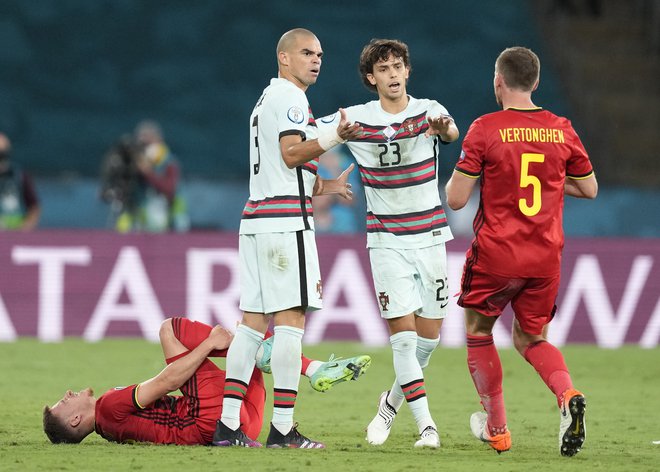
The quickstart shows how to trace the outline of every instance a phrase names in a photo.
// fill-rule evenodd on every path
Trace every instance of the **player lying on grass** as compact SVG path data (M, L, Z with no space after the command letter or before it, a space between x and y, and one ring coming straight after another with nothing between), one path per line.
M53 407L45 406L43 413L44 431L52 443L79 443L90 433L95 432L109 441L122 442L140 441L162 444L207 445L212 443L217 421L221 414L223 392L225 385L225 372L207 357L224 357L234 335L222 326L212 327L203 323L177 317L165 320L161 326L159 336L167 366L156 376L138 384L111 389L96 399L91 388L75 393L70 390ZM332 359L327 362L309 359L302 356L302 374L308 377L313 388L319 391L325 391L337 383L358 378L369 367L371 360L368 355L341 360ZM249 438L257 438L262 427L266 394L261 370L255 368L249 383L241 413L243 430ZM269 360L272 338L267 338L257 366L268 373L270 367ZM167 395L179 389L183 395Z

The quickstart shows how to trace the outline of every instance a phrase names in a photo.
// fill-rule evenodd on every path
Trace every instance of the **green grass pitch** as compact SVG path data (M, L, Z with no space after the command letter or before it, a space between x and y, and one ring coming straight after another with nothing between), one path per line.
M366 444L364 429L375 413L378 395L392 384L392 362L389 348L369 348L353 343L330 343L306 347L306 355L324 360L331 352L345 357L363 353L373 356L372 366L359 381L342 383L323 395L312 390L306 378L302 378L295 416L304 434L326 442L327 450L282 450L113 444L93 434L80 445L50 445L41 429L42 406L56 402L68 387L78 390L91 385L98 395L113 387L141 381L153 376L164 366L159 345L135 339L113 339L91 344L73 338L57 344L43 344L31 339L22 339L14 343L0 343L0 381L2 397L0 412L0 470L129 470L148 471L227 470L383 471L418 470L469 471L651 471L660 470L660 446L651 442L660 439L660 349L644 350L630 346L615 350L602 350L592 346L568 346L563 349L576 386L584 391L587 398L587 440L581 453L571 459L559 456L557 441L559 415L554 399L533 370L514 350L502 350L505 396L513 441L512 450L500 456L471 436L468 423L470 414L480 407L467 369L464 349L438 348L425 372L429 402L441 435L442 447L437 450L414 450L417 429L405 405L396 420L389 440L384 446L374 447ZM259 439L265 441L273 406L270 391L265 413L265 425ZM272 386L271 376L266 375L267 388Z

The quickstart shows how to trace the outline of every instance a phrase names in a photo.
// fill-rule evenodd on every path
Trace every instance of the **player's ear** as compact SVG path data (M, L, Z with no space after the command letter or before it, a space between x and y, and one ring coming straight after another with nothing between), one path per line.
M81 420L82 419L80 414L79 414L72 416L69 421L69 425L74 428L78 426L80 424Z
M370 84L375 86L376 85L376 81L373 75L374 74L369 73L365 75Z
M535 83L532 89L532 92L536 90L538 88L540 81L540 79L538 79Z
M278 54L278 58L280 63L283 65L287 66L289 65L288 61L288 57L286 52L282 51L281 50Z

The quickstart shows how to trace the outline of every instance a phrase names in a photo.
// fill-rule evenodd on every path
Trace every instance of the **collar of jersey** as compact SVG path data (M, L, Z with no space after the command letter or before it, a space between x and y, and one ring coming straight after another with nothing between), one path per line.
M525 108L509 107L504 110L509 110L525 112L534 112L543 110L542 107Z

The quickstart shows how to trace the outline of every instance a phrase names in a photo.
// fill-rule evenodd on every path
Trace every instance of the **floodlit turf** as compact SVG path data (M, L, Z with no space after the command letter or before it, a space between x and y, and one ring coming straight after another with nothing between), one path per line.
M295 416L303 434L326 442L327 450L282 450L111 444L93 434L80 445L51 445L43 433L40 420L43 404L56 402L68 387L77 390L91 385L98 394L112 387L138 382L154 375L164 366L159 346L139 340L111 340L90 344L74 339L56 344L42 344L28 338L15 343L0 343L0 381L3 402L0 411L0 470L161 470L249 471L253 470L383 471L405 470L490 471L657 471L660 467L660 446L651 443L660 439L660 351L627 347L617 350L601 350L593 347L571 346L563 349L577 387L583 390L587 399L587 440L581 453L571 459L559 456L557 441L559 415L553 397L530 366L512 350L503 351L505 397L513 443L511 451L499 455L471 437L468 424L469 415L480 407L466 368L464 349L437 349L426 372L427 390L434 417L438 425L442 443L440 450L415 450L416 427L406 406L398 416L387 444L374 448L364 441L364 429L375 413L378 396L392 381L391 355L388 348L370 349L351 343L326 344L305 348L307 355L324 359L331 353L344 356L366 353L373 357L372 367L359 381L342 383L323 395L312 390L306 378L302 378ZM269 393L266 409L266 422L271 418L272 397ZM259 439L265 441L267 424ZM272 378L266 375L268 388Z

